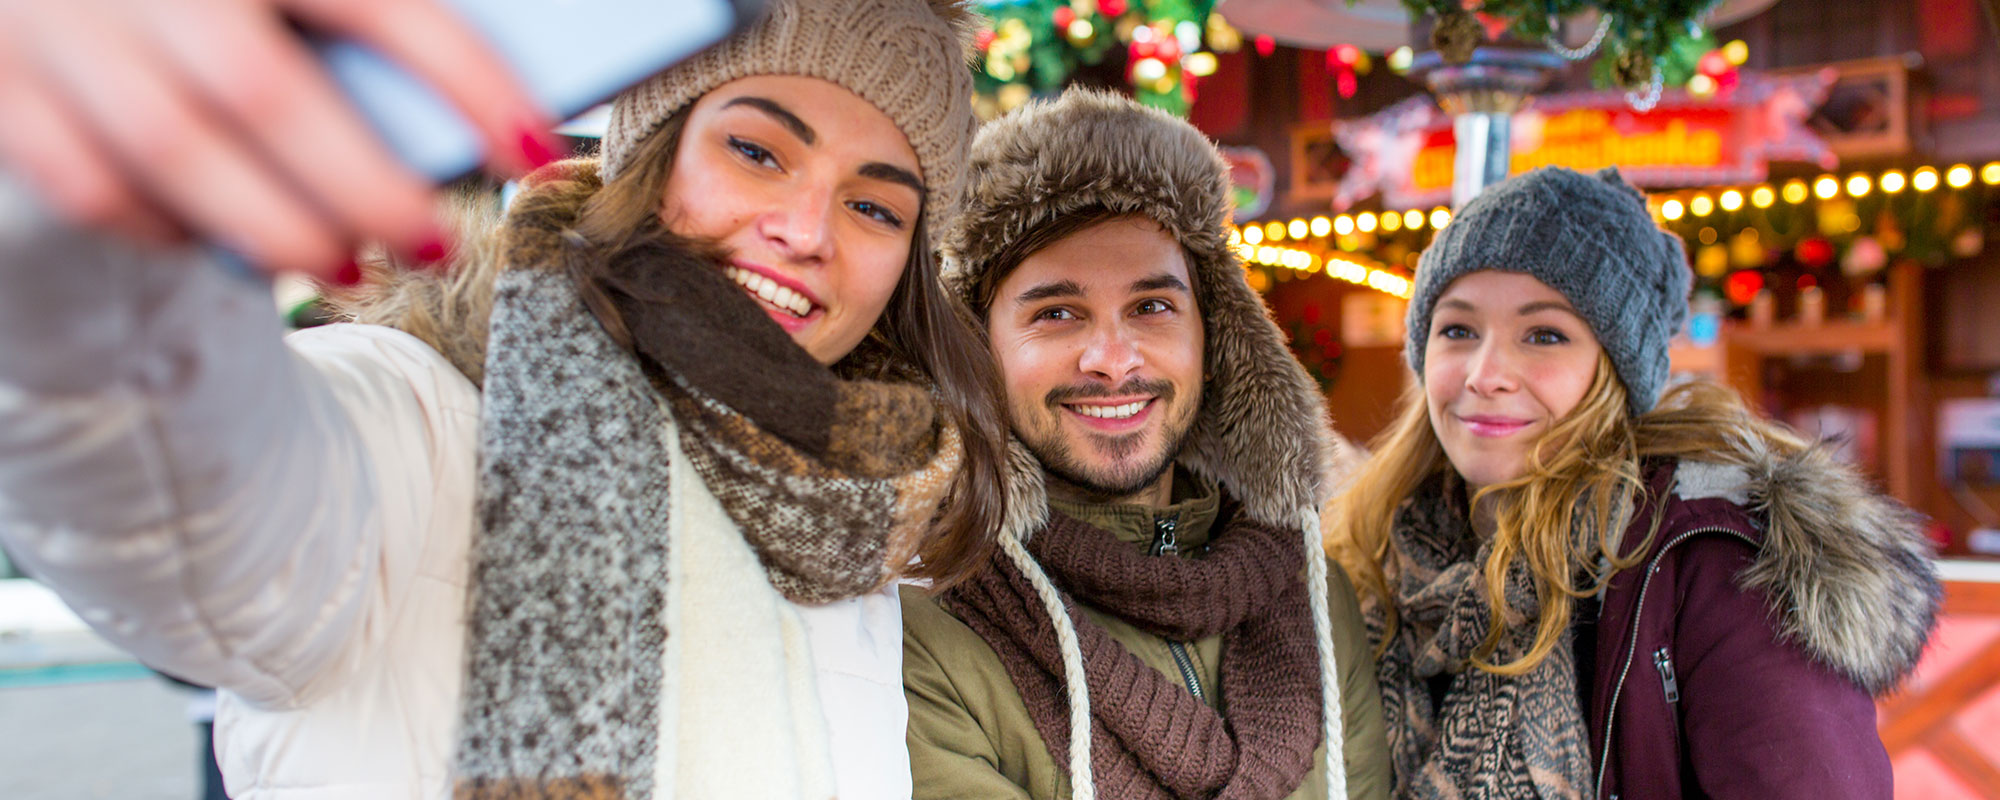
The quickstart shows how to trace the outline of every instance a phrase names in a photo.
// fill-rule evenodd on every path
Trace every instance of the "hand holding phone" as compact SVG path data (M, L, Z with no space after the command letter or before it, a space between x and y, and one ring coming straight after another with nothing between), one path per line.
M402 134L376 132L320 59L320 48L339 53L345 45L311 44L298 37L295 25L359 46L401 67L463 116L455 137L499 171L519 173L551 154L552 90L515 77L542 66L531 60L512 67L484 29L459 10L479 8L482 0L463 0L460 7L430 0L0 0L0 130L0 165L28 181L54 209L83 224L158 243L196 238L219 243L267 269L303 272L331 279L353 268L348 256L358 241L378 241L416 256L443 250L433 215L430 182L445 172L420 173L383 143ZM546 0L542 2L495 2L517 14L509 30L532 33L538 21L554 22L595 0ZM598 18L599 27L618 28L618 21ZM426 126L406 129L420 140ZM678 6L679 2L618 5Z

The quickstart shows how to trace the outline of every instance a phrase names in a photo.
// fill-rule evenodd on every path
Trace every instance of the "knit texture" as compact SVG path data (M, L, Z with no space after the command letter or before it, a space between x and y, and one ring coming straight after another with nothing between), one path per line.
M910 558L945 496L962 458L958 436L921 386L842 380L806 355L703 255L663 243L610 265L606 289L635 336L636 356L614 343L584 304L562 261L569 222L598 184L564 180L530 188L507 227L509 269L496 282L480 424L480 464L465 677L455 764L455 796L469 800L524 797L645 798L674 792L654 785L657 775L699 771L675 761L674 744L659 741L663 713L678 713L685 731L690 704L662 653L701 652L715 645L667 629L681 586L667 578L684 553L724 537L753 554L770 588L793 602L824 603L876 589ZM810 787L824 754L790 753L786 744L747 742L728 717L695 721L708 741L731 741L766 769L801 768L799 783ZM734 638L799 639L780 611L759 617L703 594L705 622ZM742 372L768 372L795 389L790 406L758 406L743 395L760 384L720 381L702 386L703 371L689 365L716 358ZM720 507L719 522L697 525L668 513L694 476ZM772 663L730 667L789 675L811 662L786 650ZM812 731L800 731L800 750L824 744L817 704L807 704Z
M1398 625L1377 662L1396 797L1421 800L1494 797L1580 800L1594 796L1588 733L1579 699L1573 650L1568 633L1528 674L1498 676L1468 663L1487 636L1491 609L1482 569L1489 559L1491 544L1481 545L1468 523L1462 486L1449 474L1428 479L1398 510L1388 558L1393 568ZM1488 663L1509 663L1532 647L1539 613L1535 583L1524 561L1509 566L1502 615L1507 627ZM1371 595L1364 598L1364 616L1372 639L1380 646L1388 629L1385 608ZM1432 681L1450 682L1441 703L1433 702Z
M1150 557L1107 532L1055 512L1048 530L1028 542L1029 551L1061 588L1066 614L1075 628L1094 711L1091 727L1094 788L1100 796L1122 798L1282 798L1292 793L1310 769L1321 732L1319 685L1302 582L1305 560L1288 531L1239 519L1226 524L1201 559ZM1032 580L998 554L993 568L942 595L941 601L993 647L1027 707L1051 755L1061 761L1070 753L1070 708L1063 683L1063 651ZM1176 642L1223 636L1221 699L1227 718L1124 648L1111 634L1074 610L1078 602L1104 610Z
M766 16L746 30L620 95L615 101L602 147L603 172L610 181L628 164L638 145L671 115L722 84L754 75L792 75L823 79L845 87L887 114L904 133L918 158L928 192L923 211L930 231L939 231L960 197L961 168L979 121L971 111L972 79L968 65L977 18L962 0L774 0Z
M1652 410L1668 380L1668 343L1686 321L1692 278L1681 239L1655 224L1639 191L1623 181L1614 166L1590 175L1559 167L1544 167L1503 181L1484 190L1458 214L1420 258L1407 315L1406 357L1421 381L1433 307L1448 285L1472 271L1495 270L1528 274L1565 296L1588 324L1609 357L1628 394L1628 407L1634 416Z

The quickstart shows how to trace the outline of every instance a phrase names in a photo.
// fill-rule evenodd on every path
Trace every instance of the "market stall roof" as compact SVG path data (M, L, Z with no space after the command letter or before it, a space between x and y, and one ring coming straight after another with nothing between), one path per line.
M1246 34L1268 36L1282 44L1309 49L1327 49L1340 44L1350 44L1372 52L1386 52L1411 43L1410 16L1400 0L1357 0L1351 4L1346 0L1221 0L1215 8L1231 25ZM1751 16L1774 4L1777 0L1724 0L1710 13L1709 26L1722 26ZM1597 24L1595 11L1572 18L1573 24L1566 26L1566 46L1577 47L1589 39Z

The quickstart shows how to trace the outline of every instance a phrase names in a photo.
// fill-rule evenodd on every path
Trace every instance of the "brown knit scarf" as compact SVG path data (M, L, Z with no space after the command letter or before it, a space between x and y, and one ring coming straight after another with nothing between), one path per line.
M1303 573L1305 566L1295 532L1255 524L1226 508L1208 554L1200 558L1155 557L1105 531L1052 511L1049 526L1028 541L1027 548L1061 591L1080 642L1092 706L1092 764L1098 796L1122 798L1282 798L1295 790L1312 766L1312 756L1321 739L1321 699L1318 664ZM1056 763L1068 764L1069 730L1060 651L1052 624L1029 581L1004 556L996 555L988 569L940 597L945 605L995 649ZM1223 635L1219 684L1227 719L1171 678L1150 667L1076 609L1079 602L1104 610L1156 635L1183 642Z

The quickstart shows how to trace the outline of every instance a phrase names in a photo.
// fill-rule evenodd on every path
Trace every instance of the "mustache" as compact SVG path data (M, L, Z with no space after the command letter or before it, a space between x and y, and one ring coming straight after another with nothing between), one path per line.
M1045 397L1045 402L1050 406L1081 400L1146 394L1156 396L1162 400L1171 401L1176 391L1169 381L1157 379L1133 379L1115 387L1090 382L1073 384L1052 389Z

